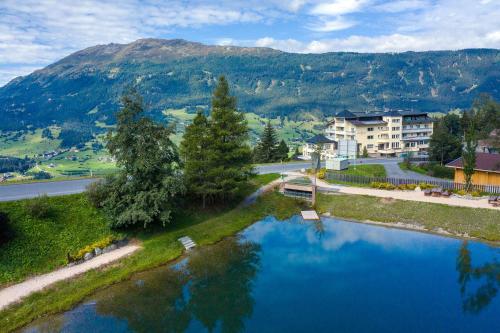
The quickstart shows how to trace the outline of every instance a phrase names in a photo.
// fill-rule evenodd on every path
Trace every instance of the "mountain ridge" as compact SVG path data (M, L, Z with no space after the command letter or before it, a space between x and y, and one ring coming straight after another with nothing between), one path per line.
M160 39L146 38L127 44L109 44L92 46L73 53L52 64L23 77L15 78L0 89L0 113L4 119L0 128L5 130L23 128L29 125L39 127L71 121L93 124L97 122L114 123L114 114L119 108L119 98L126 87L135 86L143 95L150 114L157 119L162 119L162 111L168 108L186 108L190 110L209 107L211 93L218 75L226 75L243 111L266 115L271 117L280 116L300 117L302 112L313 112L319 115L330 115L343 108L359 111L390 109L416 109L445 112L455 108L468 108L479 93L487 93L500 100L500 49L468 49L456 51L439 51L387 53L332 52L320 54L289 53L269 48L210 45L178 39Z

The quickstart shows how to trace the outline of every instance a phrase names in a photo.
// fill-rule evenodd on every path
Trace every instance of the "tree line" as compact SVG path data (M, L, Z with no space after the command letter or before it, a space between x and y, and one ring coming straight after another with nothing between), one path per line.
M490 96L483 94L475 101L470 109L465 111L461 114L450 113L441 118L435 123L429 146L429 156L432 161L437 161L440 165L444 165L462 156L464 168L464 174L466 186L470 190L472 177L476 161L476 151L479 139L489 139L490 146L500 151L500 138L498 135L491 137L491 133L495 130L500 129L500 104L493 100Z
M173 127L155 122L145 115L142 98L134 89L122 97L123 106L117 116L117 128L108 133L107 148L116 159L120 169L119 173L91 186L88 190L89 198L94 205L103 209L110 218L112 227L124 227L138 225L147 226L156 223L165 224L171 221L182 201L188 198L200 201L204 207L208 203L226 204L236 198L247 185L252 175L252 151L248 144L249 134L248 126L243 114L237 110L236 98L230 94L229 85L225 77L221 76L213 93L210 118L200 111L186 129L179 150L170 138L173 133Z

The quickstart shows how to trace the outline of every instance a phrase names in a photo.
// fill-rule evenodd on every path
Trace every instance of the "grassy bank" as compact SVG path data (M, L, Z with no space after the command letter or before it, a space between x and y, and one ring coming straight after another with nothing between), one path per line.
M104 269L92 271L70 281L64 281L56 284L45 291L36 293L28 297L21 303L0 312L0 332L7 332L26 324L44 314L53 313L68 309L96 290L128 278L134 273L164 264L180 256L183 251L181 246L177 239L182 236L187 235L200 245L211 244L218 241L224 237L232 235L253 223L268 215L273 215L279 218L285 218L299 212L302 204L292 199L283 197L276 193L270 193L258 199L256 203L248 207L225 211L221 210L205 211L193 208L176 217L176 221L160 231L150 231L137 234L137 238L141 241L143 249L131 256ZM258 177L259 181L264 182L263 177ZM266 174L265 178L269 179L273 177Z
M466 235L488 241L500 242L500 217L498 211L487 209L477 209L461 207L456 207L438 204L397 200L367 196L349 195L329 195L319 194L316 206L320 213L330 212L333 216L360 221L371 221L389 223L396 223L400 222L405 224L422 226L428 231L437 231L441 229L457 236Z
M83 194L58 197L47 197L42 199L43 203L47 209L47 216L43 217L34 216L30 211L30 207L36 199L7 202L0 202L0 211L8 214L10 220L9 225L12 234L11 239L0 246L0 285L21 280L30 275L48 272L66 263L67 253L76 251L90 244L114 233L107 226L107 222L103 215L90 205Z

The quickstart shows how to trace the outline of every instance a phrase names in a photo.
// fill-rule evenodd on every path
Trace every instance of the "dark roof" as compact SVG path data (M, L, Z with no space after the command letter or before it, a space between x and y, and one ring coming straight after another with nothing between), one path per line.
M342 111L338 112L335 116L335 117L344 118L357 118L357 116L353 113L345 109Z
M401 113L397 111L393 110L391 111L386 112L382 115L387 116L393 117L397 117L401 116Z
M336 143L336 141L328 139L322 134L318 134L313 137L307 140L306 139L306 143L312 144L325 143Z
M380 120L350 120L350 122L354 125L367 125L365 126L374 125L387 125L387 122Z
M475 170L494 172L500 172L500 154L476 153L476 165ZM451 162L446 165L447 167L458 168L463 168L462 158L461 157Z

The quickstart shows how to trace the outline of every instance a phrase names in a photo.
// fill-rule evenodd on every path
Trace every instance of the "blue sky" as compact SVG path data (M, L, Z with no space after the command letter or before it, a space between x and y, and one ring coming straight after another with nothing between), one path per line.
M0 0L0 86L17 76L24 75L43 67L77 50L97 44L126 43L145 37L166 38L179 38L211 44L270 47L291 52L319 53L332 51L391 52L473 48L500 48L500 0L396 0L392 1L374 0L269 0L265 1L249 0L216 1L188 0L175 1L147 0Z

